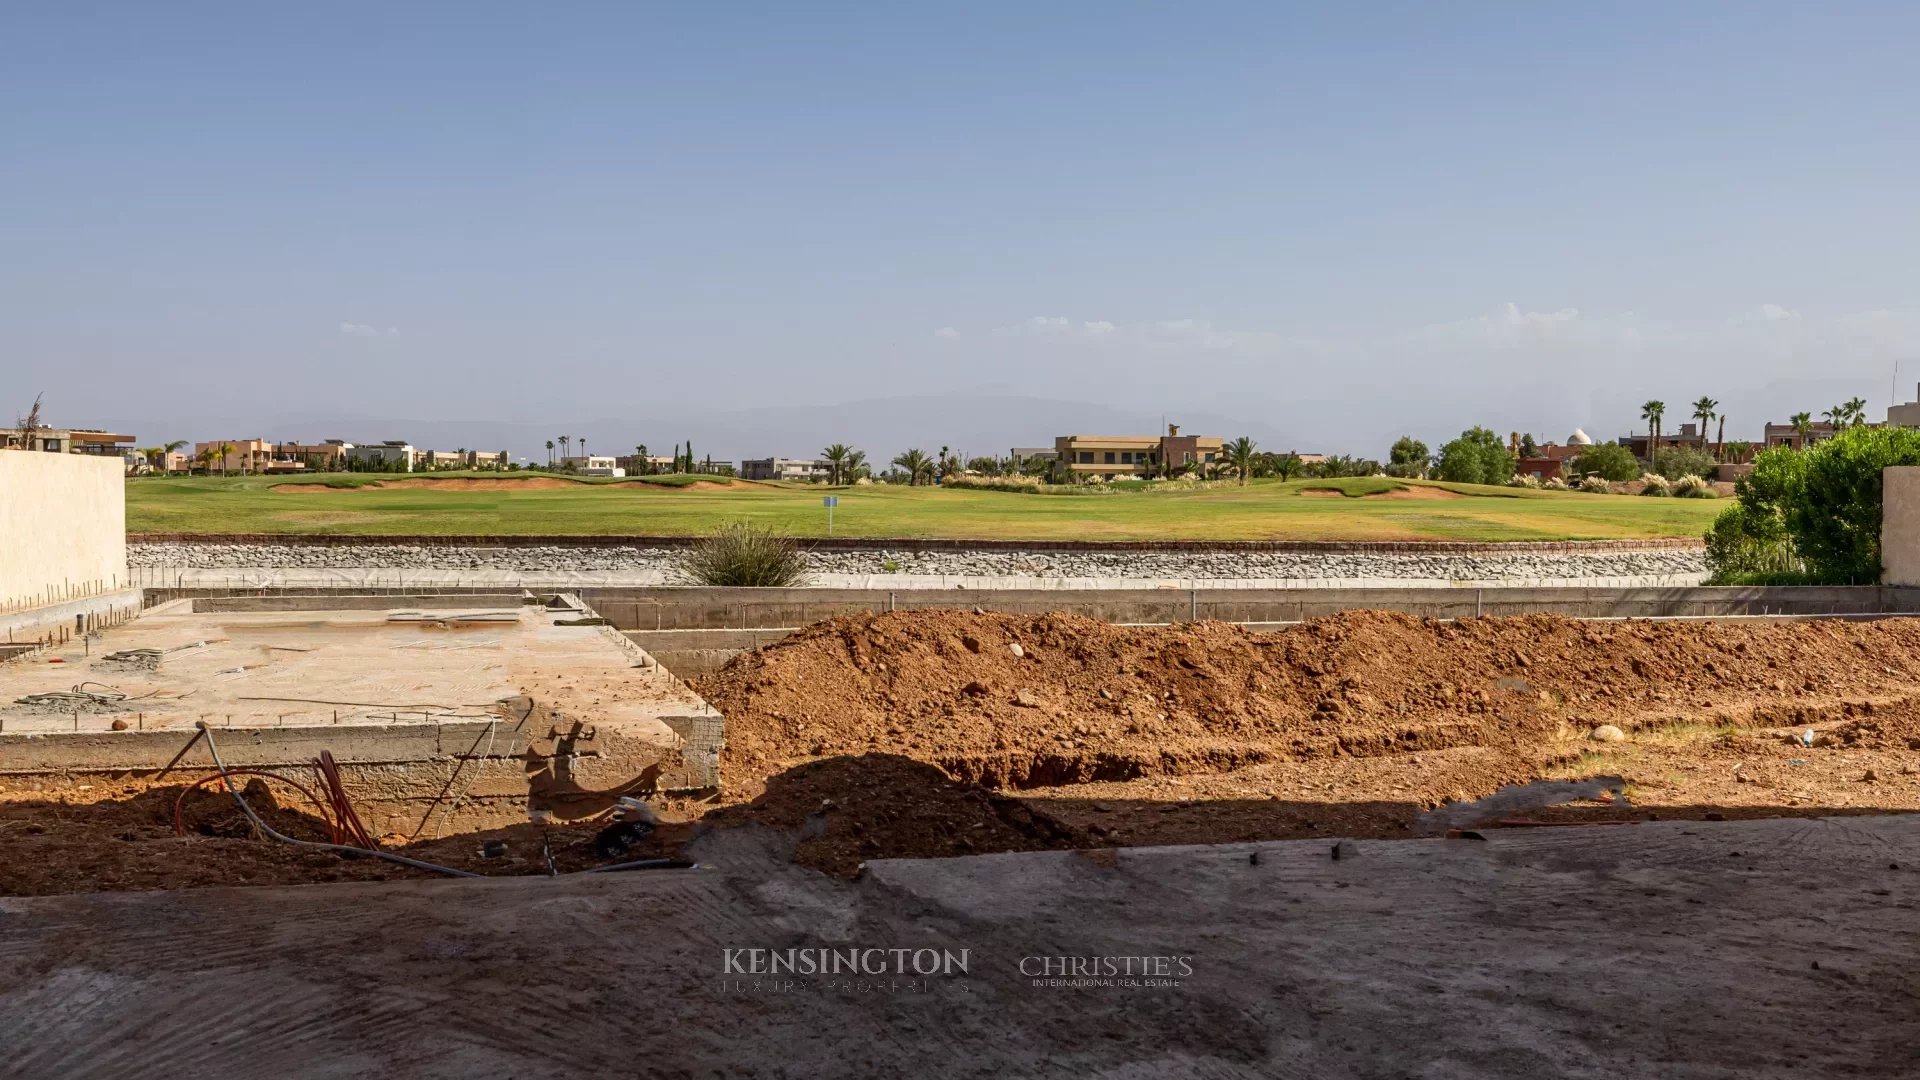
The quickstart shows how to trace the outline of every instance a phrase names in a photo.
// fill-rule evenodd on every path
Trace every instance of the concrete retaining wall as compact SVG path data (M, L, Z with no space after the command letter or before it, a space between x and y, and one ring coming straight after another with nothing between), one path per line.
M509 731L494 732L484 721L443 723L279 728L217 727L221 757L231 767L276 769L305 780L318 753L332 751L340 768L343 785L364 821L377 833L433 837L452 832L494 827L526 821L530 750L526 740ZM196 741L192 732L175 730L95 733L0 734L0 778L29 789L56 791L78 784L95 783L101 774L178 784L206 777L214 762L204 742ZM276 786L275 795L287 805L311 812L295 794ZM176 769L162 778L158 769L173 761Z
M121 589L74 600L0 614L0 639L7 643L59 644L86 633L116 625L138 614L143 606L141 590Z
M1289 622L1356 609L1396 610L1427 617L1447 618L1548 613L1580 617L1632 617L1800 614L1872 614L1920 610L1920 589L1861 587L1704 587L1617 589L1566 588L1241 590L1198 589L1038 590L912 590L653 588L584 590L583 599L618 627L625 630L738 629L800 626L843 614L926 608L981 608L1000 612L1070 612L1115 622L1160 623L1208 619L1253 623Z
M922 608L984 609L1007 612L1064 611L1117 622L1159 623L1211 619L1251 623L1289 622L1355 609L1396 610L1427 617L1456 618L1544 613L1596 618L1753 615L1864 615L1920 612L1920 586L1777 587L1773 586L1638 588L1487 587L1483 588L1175 589L898 590L829 588L764 589L660 586L578 589L579 598L621 630L673 630L758 629L801 626L838 615ZM228 590L213 588L169 589L145 589L146 606L187 598L210 604L222 597L241 597L236 609L261 610L263 601L280 610L325 609L360 603L373 607L392 606L394 596L317 588ZM525 601L521 594L478 588L404 594L408 606L507 606Z
M307 594L252 596L210 596L193 599L194 612L277 612L369 610L388 610L400 603L409 608L440 610L463 609L516 609L525 601L522 593L481 592L477 593L414 595L323 595ZM152 593L160 593L164 590L148 590Z
M125 467L118 458L26 451L0 451L0 573L0 611L36 607L114 591L126 583Z

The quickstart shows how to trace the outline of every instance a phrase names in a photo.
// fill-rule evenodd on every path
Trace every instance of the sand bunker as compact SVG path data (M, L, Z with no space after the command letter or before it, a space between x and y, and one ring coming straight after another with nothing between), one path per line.
M291 483L274 485L273 490L278 493L347 493L372 489L419 488L449 491L513 491L573 488L582 486L578 481L549 477L530 477L523 479L452 478L403 478L353 486L334 486L322 483Z
M1303 489L1301 494L1310 497L1362 498L1367 499L1447 500L1465 498L1463 494L1442 488L1418 486L1410 486L1379 492L1373 492L1355 496L1349 496L1335 488L1323 488Z

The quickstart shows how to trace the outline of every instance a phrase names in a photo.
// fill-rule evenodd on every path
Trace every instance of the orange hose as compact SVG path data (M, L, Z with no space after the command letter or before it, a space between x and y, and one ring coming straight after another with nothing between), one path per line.
M329 751L323 750L314 765L326 791L329 803L342 836L347 839L335 842L352 842L370 850L377 850L379 846L355 811L344 789L337 764Z

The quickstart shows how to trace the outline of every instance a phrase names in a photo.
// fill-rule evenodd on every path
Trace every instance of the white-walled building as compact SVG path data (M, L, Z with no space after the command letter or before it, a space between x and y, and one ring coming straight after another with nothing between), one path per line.
M764 459L747 459L740 462L740 476L749 480L782 480L808 482L827 482L832 476L832 464L824 459L790 459L777 457Z
M610 455L577 455L560 458L560 466L564 469L581 475L607 477L622 477L626 475L625 470L618 465L615 457Z
M384 470L412 472L414 467L418 451L410 444L399 440L388 440L378 443L350 445L345 451L349 462L363 466Z

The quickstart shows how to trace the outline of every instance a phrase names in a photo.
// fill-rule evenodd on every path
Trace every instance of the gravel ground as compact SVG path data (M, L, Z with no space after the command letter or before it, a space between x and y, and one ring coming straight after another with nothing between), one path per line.
M1584 552L1340 552L1336 553L960 551L930 552L875 550L809 552L810 571L820 574L876 574L892 572L918 575L1186 579L1466 579L1477 580L1622 577L1700 574L1706 570L1701 549L1599 550ZM199 543L169 541L128 544L129 566L196 569L345 568L551 572L666 569L675 563L677 548L627 547L355 545L315 546L250 543Z

